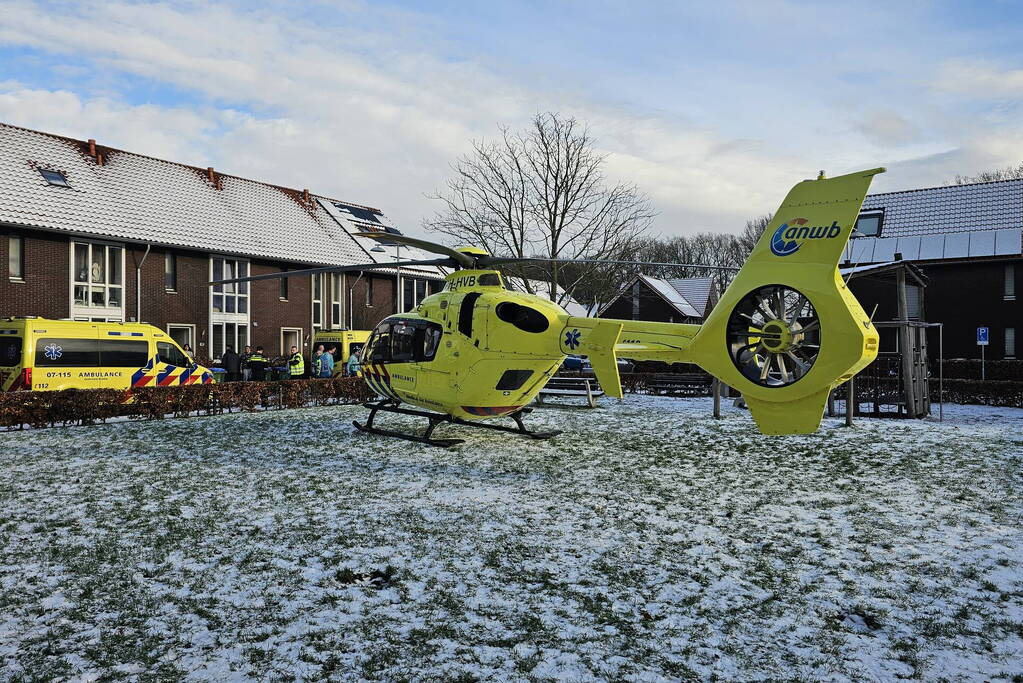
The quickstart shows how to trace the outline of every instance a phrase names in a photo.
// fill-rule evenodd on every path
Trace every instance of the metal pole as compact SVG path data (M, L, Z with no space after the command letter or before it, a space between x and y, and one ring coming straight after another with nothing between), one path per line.
M147 243L146 246L146 250L141 260L136 267L136 322L140 323L142 322L141 309L141 270L151 249L151 245Z
M984 380L986 379L985 372L985 345L981 345L981 362L982 360L981 369L981 379Z
M939 323L939 406L939 421L943 421L943 338L943 323Z
M721 382L715 377L712 382L713 404L713 416L716 420L721 418Z
M846 407L845 426L850 427L853 425L853 421L855 400L855 393L854 376L848 380L846 390L847 394L846 401Z
M396 278L397 282L397 295L396 299L398 308L397 313L404 313L403 302L403 290L401 278L401 274L399 262L400 262L400 252L401 244L397 244L396 251L396 268L397 274Z

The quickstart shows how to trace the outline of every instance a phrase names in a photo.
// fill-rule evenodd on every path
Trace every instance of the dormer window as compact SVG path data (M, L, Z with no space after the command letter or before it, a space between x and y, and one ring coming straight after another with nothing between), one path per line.
M67 187L71 187L63 172L40 168L39 170L44 179L52 186Z
M881 232L883 221L884 213L883 209L879 210L872 210L866 211L860 214L857 220L852 237L879 237Z

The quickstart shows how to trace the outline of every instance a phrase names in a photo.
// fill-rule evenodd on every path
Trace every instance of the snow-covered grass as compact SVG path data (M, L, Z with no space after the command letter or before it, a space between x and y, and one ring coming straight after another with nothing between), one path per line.
M104 677L293 678L765 679L1011 678L1023 669L1023 410L946 407L945 423L860 419L852 430L833 419L811 436L772 438L757 434L748 415L730 408L721 422L709 418L709 401L629 396L624 403L605 399L597 410L562 407L539 409L529 417L534 426L567 430L546 443L447 425L437 435L464 435L466 444L447 451L354 433L349 423L362 409L336 407L0 434L0 678Z

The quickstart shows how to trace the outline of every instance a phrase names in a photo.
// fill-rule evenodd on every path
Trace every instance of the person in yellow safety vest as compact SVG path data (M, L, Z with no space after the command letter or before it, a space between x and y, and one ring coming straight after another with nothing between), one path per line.
M304 375L305 369L304 358L298 350L297 346L291 346L291 355L288 362L290 371L290 379L296 379L300 378Z

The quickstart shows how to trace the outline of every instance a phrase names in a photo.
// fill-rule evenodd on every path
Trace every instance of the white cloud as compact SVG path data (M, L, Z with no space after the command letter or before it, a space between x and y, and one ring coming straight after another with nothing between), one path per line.
M1023 126L1003 121L996 132L977 131L979 122L950 113L935 102L871 107L870 83L858 88L836 82L807 81L816 96L812 103L786 87L798 69L778 74L781 87L775 101L727 96L742 83L715 83L712 76L699 88L700 123L678 115L679 109L657 110L600 99L598 83L585 93L551 76L538 85L506 68L443 58L401 28L407 18L395 17L377 32L320 26L306 20L243 5L99 3L70 7L60 15L32 2L6 2L0 29L0 44L22 46L64 56L63 72L76 74L72 90L47 90L14 82L0 83L0 120L81 138L93 137L109 145L236 174L378 206L412 232L436 207L423 196L442 186L450 161L468 148L469 139L496 135L499 124L520 128L536 110L565 111L588 123L607 157L611 180L633 182L652 197L661 214L656 227L669 234L705 230L738 230L748 217L775 209L790 185L824 167L832 174L889 163L893 171L878 187L933 184L976 167L954 169L955 164L1003 165L1023 157L1018 141ZM119 83L115 74L181 90L201 105L132 104L131 83ZM963 73L948 66L940 79L942 98L962 93ZM778 85L766 81L752 91L762 96Z
M943 93L963 94L985 98L1023 98L1023 69L1004 69L991 62L972 60L951 60L941 65L932 84L935 89Z

